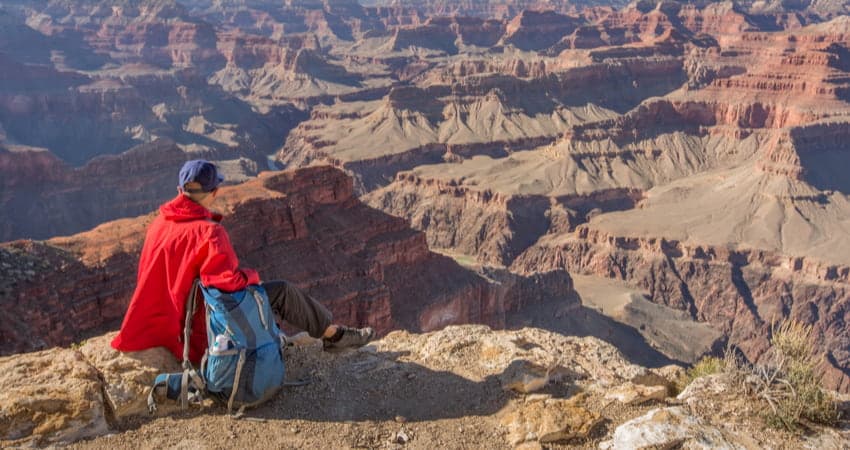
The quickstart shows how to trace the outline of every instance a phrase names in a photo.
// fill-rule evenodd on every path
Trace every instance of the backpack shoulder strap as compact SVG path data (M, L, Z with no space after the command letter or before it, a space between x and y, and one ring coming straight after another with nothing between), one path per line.
M181 405L185 405L184 410L187 406L188 398L186 394L188 385L189 378L201 392L205 389L205 382L192 365L189 357L190 351L190 342L192 331L192 324L194 316L198 306L198 296L200 292L200 279L196 278L193 283L186 301L184 328L183 334L184 336L184 346L182 366L184 370L183 383L185 384L181 390Z
M200 284L200 279L195 279L190 290L186 300L184 312L185 312L184 320L183 339L184 343L183 356L183 364L184 370L189 363L190 345L190 341L192 330L192 323L197 306L197 296Z

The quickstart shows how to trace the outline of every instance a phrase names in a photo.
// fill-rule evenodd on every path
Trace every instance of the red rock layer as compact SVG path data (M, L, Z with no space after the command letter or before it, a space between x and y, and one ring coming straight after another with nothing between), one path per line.
M48 8L49 15L40 16L36 29L45 34L80 33L85 41L96 51L111 53L110 57L126 62L143 62L166 67L184 67L188 65L215 65L220 63L222 57L216 50L215 30L210 24L192 19L184 8L175 2L160 2L149 5L132 5L118 6L94 5L84 2L69 2L62 7Z
M223 188L220 201L226 217L223 222L243 265L258 268L264 280L286 278L307 291L329 307L338 322L351 325L373 325L381 334L395 328L427 331L450 324L478 322L500 327L505 325L505 313L523 305L554 296L576 303L566 297L571 291L571 279L562 271L526 276L498 273L501 284L494 285L448 258L429 252L424 234L410 229L405 221L367 207L354 198L352 181L340 171L328 167L315 167L271 174L238 186ZM0 267L10 271L0 287L0 304L8 313L0 328L4 354L69 343L85 335L118 324L134 288L137 261L147 224L155 217L151 215L107 223L85 233L44 242L20 241L0 245Z
M563 36L571 33L583 22L578 18L555 13L554 11L539 11L525 10L507 24L504 40L505 43L513 45L523 50L542 49L553 45Z
M433 0L406 0L398 2L381 2L385 4L392 3L399 9L405 8L414 11L420 16L466 16L509 20L525 10L554 10L560 12L571 12L576 8L575 3L561 0L504 0L500 1L486 0L463 0L459 1Z
M245 69L261 67L268 64L273 65L281 64L289 68L293 67L292 62L299 49L320 50L320 44L315 36L307 35L299 35L277 40L260 36L245 35L235 32L227 32L219 35L218 48L223 55L228 65L233 65Z

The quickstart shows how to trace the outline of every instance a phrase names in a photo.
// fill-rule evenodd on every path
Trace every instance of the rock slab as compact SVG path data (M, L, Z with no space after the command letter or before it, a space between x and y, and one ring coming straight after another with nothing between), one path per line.
M56 348L35 353L0 358L0 384L3 388L0 392L0 440L24 443L28 441L36 445L69 442L106 433L109 429L102 392L102 385L97 370L87 362L82 353L76 350Z
M581 406L581 398L574 397L570 399L530 399L520 404L513 410L506 413L502 418L501 423L508 431L507 439L510 444L515 446L528 442L548 443L586 438L603 419L598 413L590 411Z

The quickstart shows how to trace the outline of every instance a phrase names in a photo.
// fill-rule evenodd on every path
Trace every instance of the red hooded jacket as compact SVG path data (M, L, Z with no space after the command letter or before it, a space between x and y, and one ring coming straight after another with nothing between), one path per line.
M202 284L230 292L241 290L251 284L257 284L261 281L256 270L238 268L238 261L225 229L218 223L222 218L182 194L160 207L160 214L148 228L139 263L136 288L123 321L120 332L112 342L112 348L123 351L137 351L159 346L167 347L181 362L183 357L183 327L185 303L194 279L200 277ZM190 360L196 363L201 359L207 347L205 312L201 304L194 317L190 346Z

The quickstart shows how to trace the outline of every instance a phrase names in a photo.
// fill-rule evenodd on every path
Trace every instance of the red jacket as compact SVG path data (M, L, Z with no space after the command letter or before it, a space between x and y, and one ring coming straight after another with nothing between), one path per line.
M200 277L202 284L230 292L244 289L247 285L260 283L257 271L238 268L238 261L225 229L218 223L222 218L182 194L160 207L160 212L148 229L139 263L136 288L123 321L120 332L112 342L112 348L123 351L136 351L159 346L167 347L181 362L183 357L183 327L185 303L194 279ZM207 347L205 316L202 298L198 298L200 304L194 317L190 347L190 359L197 364Z

